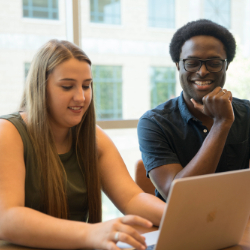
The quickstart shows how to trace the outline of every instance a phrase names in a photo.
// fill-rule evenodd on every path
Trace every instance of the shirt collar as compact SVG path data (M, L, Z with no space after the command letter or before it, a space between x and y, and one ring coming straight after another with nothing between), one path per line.
M184 100L183 93L183 91L182 91L178 100L178 104L180 112L181 115L184 120L188 123L189 120L192 119L197 121L197 118L196 118L192 115L188 109L186 104Z

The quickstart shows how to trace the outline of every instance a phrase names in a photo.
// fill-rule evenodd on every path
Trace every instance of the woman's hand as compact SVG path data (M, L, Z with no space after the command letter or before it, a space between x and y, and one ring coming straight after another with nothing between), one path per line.
M117 250L121 249L115 245L119 241L126 243L134 247L134 248L144 250L146 247L145 238L138 233L132 226L133 225L149 228L153 225L151 222L138 216L130 215L126 215L126 216L105 222L102 223L92 224L88 233L88 237L87 237L90 241L91 247L99 249Z

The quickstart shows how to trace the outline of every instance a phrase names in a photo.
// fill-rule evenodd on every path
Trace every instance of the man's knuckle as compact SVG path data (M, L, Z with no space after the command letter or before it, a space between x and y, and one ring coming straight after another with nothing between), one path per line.
M208 95L206 96L205 97L205 102L210 103L213 101L214 96Z
M216 103L219 103L221 101L221 97L216 95L216 96L213 97L213 101Z

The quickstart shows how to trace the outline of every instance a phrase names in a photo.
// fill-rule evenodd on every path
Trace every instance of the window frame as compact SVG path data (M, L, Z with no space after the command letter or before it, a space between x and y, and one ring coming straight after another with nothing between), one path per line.
M157 91L157 87L159 83L163 82L165 83L166 81L166 86L169 92L170 90L170 93L172 88L171 84L174 84L173 89L174 87L174 97L176 94L176 71L175 67L171 66L151 66L150 69L150 83L151 89L150 93L151 99L150 101L151 109L154 108L163 102L158 103ZM167 74L167 78L166 78L162 81L155 79L156 73L157 70ZM156 100L152 100L152 96L156 96ZM174 78L172 78L170 77L172 73L174 74ZM165 101L169 100L167 96Z
M111 15L112 21L112 22L101 22L98 20L93 21L92 18L92 14L94 17L94 19L99 19L99 16L102 15L105 17L104 13L102 13L98 12L98 6L100 0L88 0L90 1L89 7L90 5L89 14L89 22L92 24L107 25L116 26L120 26L121 24L121 0L117 0L119 1L119 12L117 15L116 13ZM91 1L94 1L95 3L95 7L97 10L91 11ZM118 22L113 22L114 19L117 19L115 18L119 18ZM116 0L111 0L112 2Z
M70 0L72 4L72 11L70 17L72 21L72 30L73 34L72 35L72 42L76 44L77 46L81 47L81 37L80 10L80 0ZM121 119L117 120L101 120L96 121L97 125L101 127L103 129L122 129L137 128L138 120L139 119L132 119L124 120Z
M100 113L100 117L102 115L108 115L109 111L111 111L113 115L114 118L104 118L98 117L98 112L96 112L96 116L100 121L103 120L118 120L122 119L123 115L122 105L122 93L118 91L120 90L122 91L122 66L114 65L101 65L97 64L99 65L92 65L92 72L94 72L98 75L94 76L93 77L94 85L95 106L97 107L101 107L101 103L103 103L103 100L101 99L102 87L103 82L113 85L113 91L112 100L113 101L112 106L109 110L102 109ZM105 70L111 70L112 74L110 78L100 78L101 73L105 72ZM118 97L120 93L121 98L119 101L117 97L117 95ZM119 114L121 114L121 118L119 118ZM119 73L121 77L118 77Z
M204 18L211 20L225 27L230 30L231 28L232 10L232 1L230 0L223 0L228 3L229 3L229 11L230 12L226 13L229 20L228 26L221 23L214 19L210 18L206 16L207 10L206 8L205 10L206 4L210 5L211 10L212 9L215 10L213 14L214 17L221 19L221 13L224 13L225 15L225 11L224 9L218 13L217 12L216 10L220 7L216 6L211 6L212 5L215 3L219 3L219 0L214 1L216 2L211 2L211 0L204 0L203 5L203 14Z
M167 1L173 1L173 6L174 10L171 12L173 16L173 20L172 17L172 15L169 19L169 21L167 17L165 21L167 25L163 27L164 26L159 26L155 23L159 22L159 17L157 20L157 10L153 11L150 9L153 5L156 8L155 0L148 0L148 26L149 28L168 29L175 29L176 23L176 15L175 11L176 7L176 0L164 0ZM167 2L166 5L168 4Z
M52 0L48 0L48 7L39 7L33 6L33 0L26 0L28 1L28 5L24 5L24 0L22 0L22 17L26 19L35 19L40 20L55 21L59 21L60 19L59 2L60 1L56 0L57 2L57 8L54 8L53 5ZM45 18L33 16L33 12L35 11L44 12L44 13L48 13L48 18ZM27 10L28 12L28 16L24 16L24 10ZM53 14L55 13L57 14L57 18L53 18Z

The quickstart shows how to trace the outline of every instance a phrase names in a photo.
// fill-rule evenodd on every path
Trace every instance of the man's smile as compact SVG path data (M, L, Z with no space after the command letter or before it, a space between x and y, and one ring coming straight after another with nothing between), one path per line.
M194 81L194 82L196 85L203 86L209 85L213 82L210 80L206 81Z
M195 89L198 91L212 91L214 80L210 79L199 79L195 78L197 79L190 79L190 83L194 86L194 90Z

